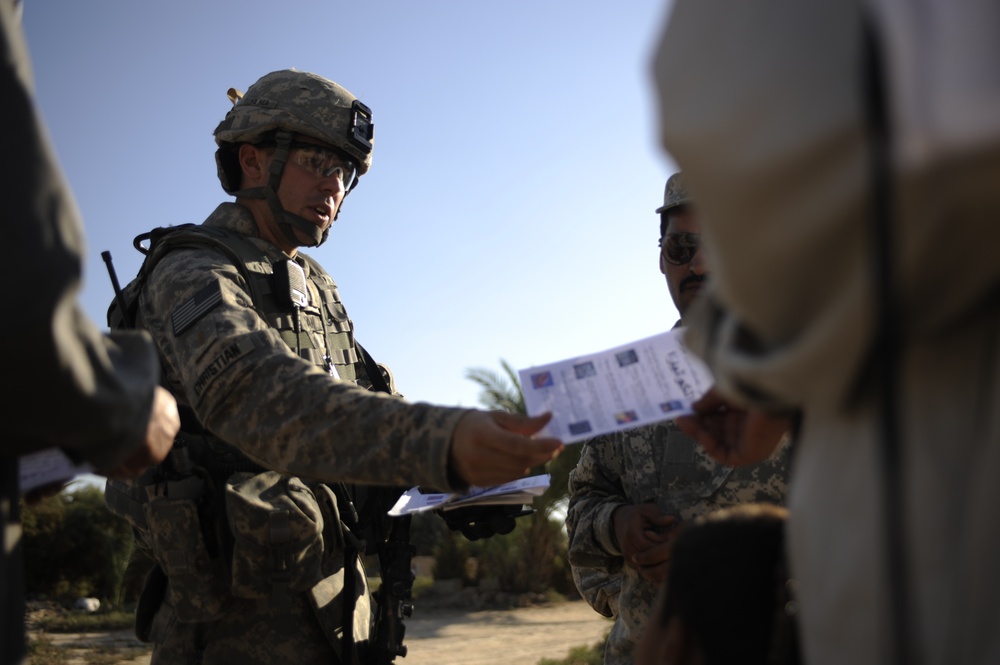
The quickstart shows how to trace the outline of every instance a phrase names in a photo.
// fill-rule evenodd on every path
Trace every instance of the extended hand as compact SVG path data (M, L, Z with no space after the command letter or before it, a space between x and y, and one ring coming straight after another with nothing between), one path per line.
M705 395L693 404L694 415L679 417L675 421L681 429L705 448L709 455L723 464L739 466L757 463L769 458L791 426L791 420L788 416L772 414L763 411L736 407L711 388Z
M180 427L180 420L176 402L173 396L163 388L157 385L153 399L153 403L144 443L120 464L106 473L108 478L128 478L137 476L150 466L160 462L166 457L173 445L174 439Z
M673 516L664 514L656 504L648 503L635 505L624 505L616 509L613 514L613 527L626 565L638 571L642 576L655 585L659 585L666 577L670 559L674 528L678 520Z
M453 435L450 453L450 464L453 471L466 482L472 485L487 487L511 481L524 476L532 467L540 465L556 457L563 447L562 441L550 437L534 439L530 436L541 430L550 419L552 414L530 417L497 411L485 411L473 410L460 419Z

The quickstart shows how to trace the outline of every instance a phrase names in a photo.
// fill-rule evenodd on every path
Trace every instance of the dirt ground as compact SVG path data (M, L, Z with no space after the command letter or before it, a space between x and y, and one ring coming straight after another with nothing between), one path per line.
M396 659L397 665L534 665L542 658L564 658L572 647L594 644L603 637L611 622L595 612L583 601L575 600L560 603L510 610L465 611L453 609L418 610L406 622L407 657ZM69 656L65 665L86 665L94 653L106 654L100 662L107 664L148 665L150 658L145 646L137 642L130 630L110 633L76 634L48 634L49 639ZM121 654L118 660L107 659L110 653Z

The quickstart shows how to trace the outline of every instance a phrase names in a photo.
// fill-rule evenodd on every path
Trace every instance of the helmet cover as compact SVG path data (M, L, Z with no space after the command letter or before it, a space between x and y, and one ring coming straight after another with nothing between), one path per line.
M265 139L275 131L282 129L329 144L343 153L357 165L359 177L370 169L373 146L373 128L371 110L337 83L312 73L289 69L272 72L260 78L242 96L230 94L238 99L214 132L216 143L221 147L242 143L256 143ZM228 182L220 163L220 177L227 192L234 193L238 183Z

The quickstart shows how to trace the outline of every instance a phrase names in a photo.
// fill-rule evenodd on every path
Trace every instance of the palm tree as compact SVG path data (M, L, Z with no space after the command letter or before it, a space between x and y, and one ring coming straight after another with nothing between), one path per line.
M553 589L562 593L572 593L573 584L566 558L565 508L568 501L568 475L579 461L581 445L567 446L556 459L532 470L532 474L549 473L551 477L549 489L533 502L534 511L524 529L510 534L511 538L491 538L481 554L512 590L538 592ZM518 374L507 361L500 359L502 373L480 367L466 370L466 377L480 386L479 402L484 408L520 414L527 413Z
M479 385L481 390L479 397L479 403L487 409L519 414L526 414L524 399L517 373L506 360L500 359L504 374L500 374L495 371L483 368L474 368L466 370L466 378Z

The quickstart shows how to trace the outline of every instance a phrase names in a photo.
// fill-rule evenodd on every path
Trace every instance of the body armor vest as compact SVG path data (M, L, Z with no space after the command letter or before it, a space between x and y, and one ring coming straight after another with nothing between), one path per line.
M229 256L246 280L256 311L300 357L327 371L333 368L342 380L354 382L367 388L371 387L364 365L359 358L354 339L353 325L341 301L335 282L316 261L301 253L297 254L300 262L306 266L309 300L302 306L287 304L287 284L279 283L273 260L245 236L225 229L195 225L182 226L156 229L149 234L150 247L137 277L123 291L128 311L123 313L119 303L112 304L108 315L109 325L113 328L129 327L129 320L138 328L144 327L138 315L138 296L148 276L161 259L169 252L181 248L214 248Z

